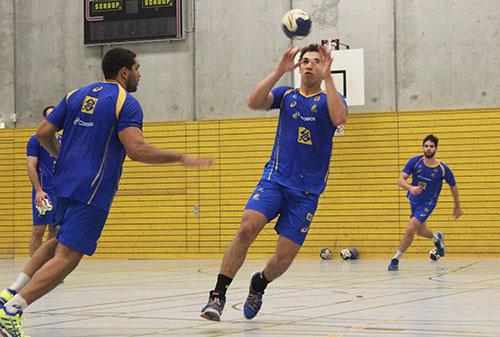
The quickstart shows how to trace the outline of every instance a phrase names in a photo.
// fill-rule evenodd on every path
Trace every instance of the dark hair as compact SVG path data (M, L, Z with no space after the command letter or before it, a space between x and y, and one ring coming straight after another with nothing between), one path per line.
M313 52L311 51L319 52L319 48L320 48L319 44L311 44L307 46L302 48L300 52L300 60L302 59L304 54L308 52Z
M136 53L132 51L125 48L113 48L107 52L102 60L102 69L105 79L116 79L119 70L125 67L130 70L135 62Z
M55 109L55 107L51 105L46 107L42 110L42 114L44 118L45 117L47 116L47 111L51 109Z
M428 141L432 141L437 149L438 145L439 139L433 135L431 134L429 135L427 135L424 139L422 145L426 144L424 143Z

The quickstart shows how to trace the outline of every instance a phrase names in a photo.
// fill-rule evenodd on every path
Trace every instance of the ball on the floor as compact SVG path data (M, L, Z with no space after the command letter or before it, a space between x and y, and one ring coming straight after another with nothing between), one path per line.
M324 248L320 250L320 255L321 259L326 260L331 259L331 252L328 248Z
M440 257L440 256L437 252L436 248L435 248L429 251L429 257L430 259L435 261L439 259Z

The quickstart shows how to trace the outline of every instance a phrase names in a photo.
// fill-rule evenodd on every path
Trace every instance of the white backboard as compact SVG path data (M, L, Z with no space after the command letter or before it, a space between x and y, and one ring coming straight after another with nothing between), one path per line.
M364 83L364 49L343 49L341 50L333 50L332 53L333 57L332 68L332 73L337 90L345 96L349 106L365 104ZM294 87L300 87L300 73L298 67L294 72Z

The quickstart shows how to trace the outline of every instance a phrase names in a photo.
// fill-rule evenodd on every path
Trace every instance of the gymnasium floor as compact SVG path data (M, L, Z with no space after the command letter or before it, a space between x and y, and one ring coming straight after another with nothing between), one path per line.
M386 272L388 260L322 261L318 259L298 260L284 276L269 286L261 313L251 322L242 317L242 301L246 298L249 275L264 266L265 260L247 260L229 291L222 322L210 322L198 317L200 309L206 303L208 292L214 284L220 260L106 260L86 259L72 275L54 291L31 306L25 313L25 332L33 337L75 337L244 336L475 336L500 336L500 259L466 259L446 258L436 261L402 259L400 272ZM9 285L26 260L0 260L0 287Z

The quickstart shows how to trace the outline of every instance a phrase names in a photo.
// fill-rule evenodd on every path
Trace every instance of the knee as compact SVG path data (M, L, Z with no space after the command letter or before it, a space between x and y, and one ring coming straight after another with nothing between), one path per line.
M414 223L410 223L407 227L406 232L412 235L414 235L418 230L418 226L415 224Z
M42 239L45 231L45 226L34 226L32 232L32 237L35 239Z
M254 227L252 223L243 221L238 232L237 237L240 242L247 244L251 244L253 241L255 237L255 231Z

